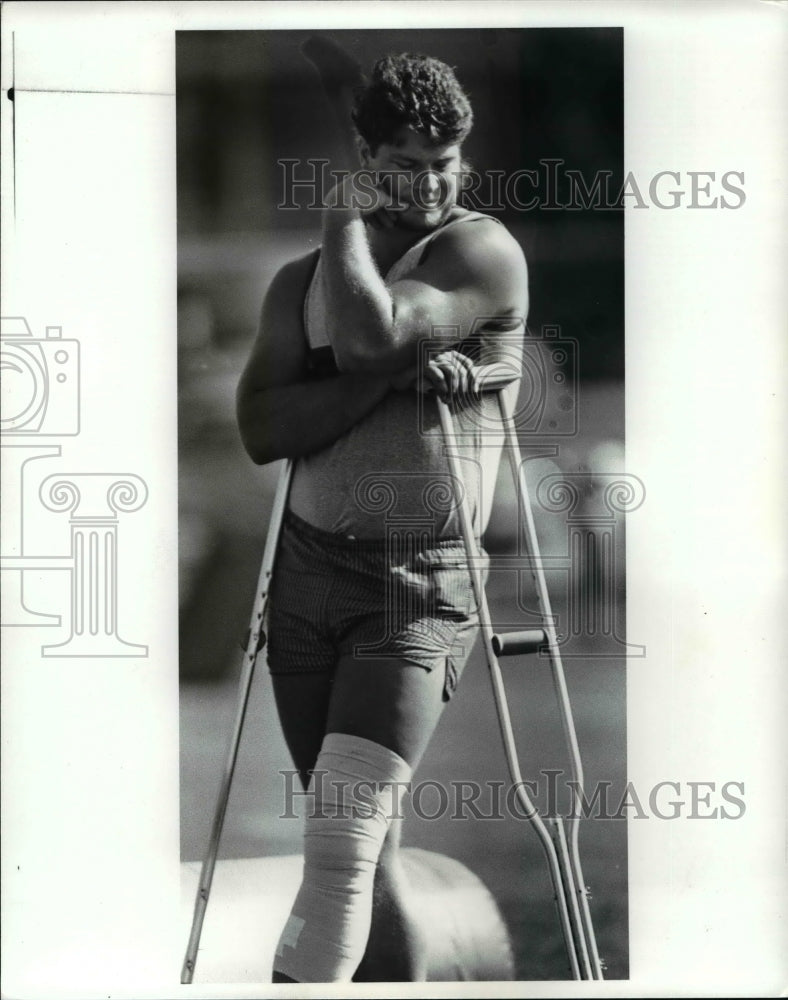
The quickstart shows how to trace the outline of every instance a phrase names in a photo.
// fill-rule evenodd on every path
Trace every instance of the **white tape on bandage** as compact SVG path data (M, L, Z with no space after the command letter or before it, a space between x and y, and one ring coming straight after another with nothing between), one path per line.
M392 818L396 816L402 792L411 778L411 768L398 754L374 742L346 734L332 733L325 736L310 786L314 797L306 819L303 880L289 918L276 949L274 969L300 982L335 982L350 981L364 953L370 928L375 867Z

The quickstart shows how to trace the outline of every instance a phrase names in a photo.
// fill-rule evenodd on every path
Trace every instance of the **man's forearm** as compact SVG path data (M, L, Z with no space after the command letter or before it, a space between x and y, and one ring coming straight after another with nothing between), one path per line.
M238 423L245 449L255 463L263 464L282 458L297 458L318 451L334 442L366 415L379 403L390 389L389 381L383 377L351 373L334 376L323 380L303 382L248 391L241 388L238 393L237 408Z
M358 211L350 208L328 208L324 214L322 264L328 323L327 332L340 368L355 367L358 361L366 362L363 366L375 370L375 358L383 358L395 339L394 308L391 296L377 269L369 246L364 223ZM387 367L384 361L380 366L382 371Z

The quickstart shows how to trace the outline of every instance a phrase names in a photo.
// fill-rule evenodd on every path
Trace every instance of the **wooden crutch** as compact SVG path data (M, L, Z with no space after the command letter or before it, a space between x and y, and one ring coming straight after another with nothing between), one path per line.
M231 736L223 778L215 810L211 835L207 851L202 864L189 939L181 973L181 984L192 984L204 918L207 907L226 812L258 653L266 643L265 624L269 590L292 475L293 461L286 460L281 469L275 493L250 622L249 635L242 665L235 724Z
M461 485L464 481L451 408L443 399L437 396L437 405L449 464L456 490L461 530L468 561L480 626L508 768L521 805L536 833L547 860L572 974L575 979L602 980L603 976L580 860L578 842L584 777L581 759L541 557L515 423L506 399L505 386L512 381L511 367L493 364L475 369L475 381L479 392L496 391L506 449L524 522L528 557L532 566L543 618L542 627L517 632L496 634L493 629L481 571L481 560L466 494ZM535 652L546 646L549 653L552 678L568 751L572 777L573 803L568 839L562 816L542 818L528 793L522 779L508 704L499 661L500 656Z

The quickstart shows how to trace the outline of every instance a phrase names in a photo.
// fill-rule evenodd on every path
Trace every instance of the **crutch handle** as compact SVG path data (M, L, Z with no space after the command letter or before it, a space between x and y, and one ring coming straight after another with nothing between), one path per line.
M492 639L493 648L496 656L512 655L536 652L547 643L547 635L543 629L529 629L510 633L495 634Z
M503 361L474 367L472 375L477 391L483 392L501 389L514 382L521 377L522 373L520 366L515 364L511 361Z

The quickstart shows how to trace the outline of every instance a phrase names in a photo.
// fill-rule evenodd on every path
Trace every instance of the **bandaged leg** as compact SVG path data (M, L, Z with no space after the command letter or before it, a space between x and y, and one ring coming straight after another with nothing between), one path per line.
M403 789L411 777L411 768L397 753L369 740L341 733L330 733L324 738L311 785L315 799L306 818L303 880L288 920L278 942L273 969L299 982L333 982L350 981L364 953L370 928L375 869L392 817L396 814Z

